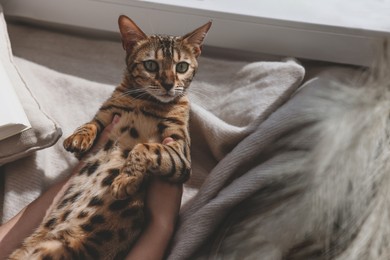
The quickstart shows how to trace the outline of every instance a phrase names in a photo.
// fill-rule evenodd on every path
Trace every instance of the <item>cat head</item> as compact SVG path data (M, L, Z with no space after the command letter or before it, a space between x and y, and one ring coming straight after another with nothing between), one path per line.
M119 27L122 39L123 48L126 50L127 76L133 89L134 93L140 96L145 95L153 97L161 102L168 103L184 95L192 80L196 72L198 66L197 59L200 54L203 41L211 25L211 21L195 30L183 36L146 35L130 18L123 15L118 18Z

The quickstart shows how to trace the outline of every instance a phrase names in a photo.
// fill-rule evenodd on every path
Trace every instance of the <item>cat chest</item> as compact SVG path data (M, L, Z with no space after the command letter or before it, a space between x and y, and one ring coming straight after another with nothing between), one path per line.
M129 148L133 147L136 143L161 143L162 139L163 129L161 129L164 119L151 116L144 115L143 113L131 112L122 113L119 121L114 127L112 131L112 138L117 141L122 146L126 146L123 148Z

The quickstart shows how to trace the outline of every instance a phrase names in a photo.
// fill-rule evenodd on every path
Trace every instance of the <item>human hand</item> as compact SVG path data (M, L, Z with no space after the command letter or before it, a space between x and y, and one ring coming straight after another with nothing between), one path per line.
M153 177L147 188L146 201L146 211L148 219L149 220L145 229L140 237L126 258L126 260L141 259L163 259L169 243L174 232L176 222L179 212L182 194L182 184L167 182L157 177ZM172 138L167 138L162 141L164 145L174 141Z
M173 232L179 212L180 208L182 193L182 184L168 182L156 177L152 179L152 180L148 188L146 198L146 207L150 223L150 224L154 225L158 225L166 231Z
M182 184L175 183L171 183L162 179L157 177L153 177L151 182L148 188L146 198L146 206L149 216L151 224L155 224L163 228L173 232L176 221L179 213L183 188ZM163 144L167 144L174 140L169 137L163 140Z
M154 176L147 189L146 202L146 210L149 220L144 231L126 258L126 260L149 259L163 259L166 251L175 229L176 222L180 207L182 191L182 184L168 182Z

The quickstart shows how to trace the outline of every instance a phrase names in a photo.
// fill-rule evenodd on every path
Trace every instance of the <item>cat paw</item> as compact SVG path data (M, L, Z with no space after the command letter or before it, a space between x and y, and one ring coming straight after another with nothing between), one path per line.
M97 130L96 126L92 124L88 124L81 128L80 128L73 134L64 140L63 145L64 147L67 151L81 154L86 152L87 151L91 148L93 144L97 134Z
M115 178L111 185L111 192L113 197L117 199L125 199L131 196L138 191L139 187L140 186L147 171L148 167L146 156L146 154L139 151L139 146L135 146L128 156L125 164L121 170L120 174Z
M139 176L131 176L125 173L122 173L115 178L111 185L111 193L114 198L120 200L126 199L130 197L137 192L142 181L142 178Z

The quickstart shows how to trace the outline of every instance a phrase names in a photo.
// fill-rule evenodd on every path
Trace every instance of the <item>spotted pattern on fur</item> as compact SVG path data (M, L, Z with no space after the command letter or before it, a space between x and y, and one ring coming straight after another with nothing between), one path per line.
M63 196L47 215L41 224L8 259L30 259L123 259L142 230L145 223L144 208L145 182L151 174L161 176L173 182L184 182L189 178L191 170L190 139L188 131L189 107L186 91L196 71L198 64L196 60L200 53L200 47L211 22L182 37L154 35L148 37L127 16L121 16L118 21L126 54L127 69L122 82L104 103L91 121L81 126L64 141L64 148L80 157L89 151L103 130L113 119L115 115L120 115L120 120L114 126L106 143L97 153L86 157L84 166L69 181ZM162 140L169 137L174 141L163 145ZM186 63L181 65L180 72L175 71L179 62Z

